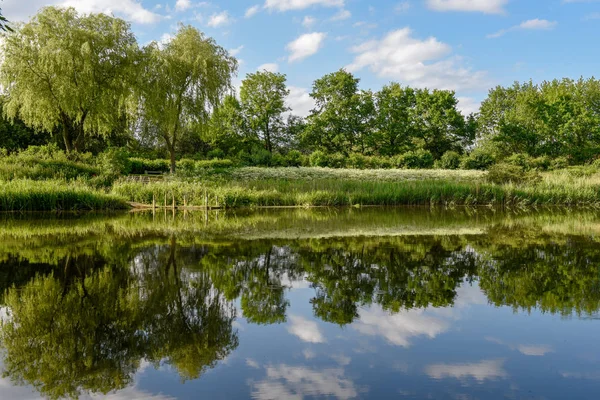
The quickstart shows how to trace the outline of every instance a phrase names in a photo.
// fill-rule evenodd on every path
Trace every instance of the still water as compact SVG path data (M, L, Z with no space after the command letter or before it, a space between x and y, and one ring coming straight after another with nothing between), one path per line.
M103 214L69 215L0 215L0 280L2 325L0 329L0 398L25 399L73 397L123 399L387 399L597 399L600 392L600 212L567 210L503 211L484 209L435 210L410 208L368 209L287 210L247 212Z

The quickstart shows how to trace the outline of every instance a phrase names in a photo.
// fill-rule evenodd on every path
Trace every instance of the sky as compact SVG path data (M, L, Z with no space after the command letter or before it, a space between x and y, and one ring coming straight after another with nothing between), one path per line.
M0 4L3 14L11 21L26 21L40 8L47 5L72 6L82 12L106 12L129 21L140 45L168 39L176 30L179 22L192 25L209 35L239 59L239 72L234 82L237 87L246 74L265 69L286 74L289 91L288 103L295 113L306 116L313 105L309 94L313 81L328 73L344 68L362 80L359 88L377 90L393 80L407 86L455 90L460 101L459 106L464 113L475 112L486 97L489 89L497 85L510 85L515 81L540 81L566 77L573 78L599 76L600 56L596 43L600 33L600 0L214 0L3 0Z

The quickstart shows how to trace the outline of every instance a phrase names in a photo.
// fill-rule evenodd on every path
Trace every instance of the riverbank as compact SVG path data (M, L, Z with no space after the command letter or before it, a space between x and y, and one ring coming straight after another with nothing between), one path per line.
M154 207L183 208L298 207L339 206L399 206L403 205L528 207L533 206L577 206L600 207L600 173L594 172L583 174L577 171L563 170L543 173L535 180L518 183L491 183L486 172L479 171L447 170L363 170L316 168L229 168L209 170L200 176L173 177L166 175L159 180L143 182L123 177L106 186L99 186L85 179L69 180L62 179L42 180L16 179L0 183L0 211L101 210Z

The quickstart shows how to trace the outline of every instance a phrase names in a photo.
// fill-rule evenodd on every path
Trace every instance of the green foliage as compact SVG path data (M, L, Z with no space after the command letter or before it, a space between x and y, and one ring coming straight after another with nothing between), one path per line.
M496 184L507 184L505 183L522 184L524 183L533 184L541 180L541 176L534 170L531 170L525 167L513 163L501 162L491 166L488 171L487 180Z
M444 153L440 159L440 160L436 161L435 165L437 168L444 169L454 170L460 168L461 160L461 155L454 151L449 151Z
M132 168L128 153L123 148L111 148L99 154L96 159L97 166L103 174L111 176L118 176L130 174Z
M148 171L160 172L165 173L169 172L170 168L170 160L158 159L154 160L138 158L130 158L129 160L132 174L144 174Z
M4 107L5 114L11 118L19 117L28 126L36 130L51 133L60 128L67 151L82 150L88 137L94 135L107 135L122 126L122 121L131 93L131 85L134 74L137 44L129 25L123 20L102 14L79 15L73 8L45 7L31 21L18 27L14 33L5 36L2 46L3 60L0 72L0 80L6 89L7 97Z
M401 168L416 169L425 169L432 168L434 164L434 158L432 154L427 150L419 149L419 150L407 152L401 155L396 158L396 165Z
M293 167L299 167L303 165L304 164L303 155L299 151L295 150L290 150L285 156L285 162L286 166Z
M163 45L153 42L144 49L143 66L144 73L139 75L139 86L143 104L144 118L157 127L158 134L164 142L170 155L170 172L174 174L176 167L176 149L184 134L188 133L195 127L200 127L208 123L210 117L209 110L218 106L231 86L231 76L237 71L237 61L212 39L207 37L195 28L181 25L171 41Z
M485 149L481 148L477 148L469 154L464 157L461 163L461 168L471 170L484 170L488 168L495 163L495 156L489 151Z

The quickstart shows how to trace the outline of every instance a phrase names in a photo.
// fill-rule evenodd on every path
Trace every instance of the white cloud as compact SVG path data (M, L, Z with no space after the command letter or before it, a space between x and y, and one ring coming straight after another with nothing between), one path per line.
M260 65L257 69L257 71L266 71L275 73L279 71L279 65L276 63L267 63Z
M306 28L311 28L317 21L314 17L310 16L305 16L302 22L302 25Z
M291 108L291 113L298 116L305 117L309 115L311 110L315 107L314 101L310 96L307 89L293 86L288 86L289 92L290 92L286 100L286 104Z
M268 367L266 371L267 378L265 380L252 384L252 397L259 400L274 399L285 399L300 400L306 397L321 397L334 398L344 400L358 397L358 392L353 382L345 377L343 369L339 368L332 369L314 370L309 368L284 365L278 365L276 366Z
M220 13L215 13L210 17L208 22L207 25L211 27L217 27L221 26L226 25L232 22L230 17L227 11L224 11Z
M308 359L312 359L316 357L316 353L310 349L306 349L304 350L303 351L303 355L308 361Z
M248 358L246 360L246 365L252 368L253 368L257 369L261 367L260 366L255 360Z
M310 56L316 54L321 47L326 36L326 34L322 32L314 32L312 33L304 34L288 44L286 48L290 53L288 60L290 62L298 61Z
M467 116L472 113L476 113L480 110L481 103L470 97L457 97L458 103L457 108L461 111L464 116Z
M411 5L409 1L402 1L396 5L394 9L396 13L397 13L401 14L406 12L410 9Z
M351 357L346 356L342 354L337 354L339 355L334 355L330 356L330 358L337 362L341 367L343 367L350 364L351 362Z
M320 331L318 326L316 322L312 321L300 316L295 316L293 315L289 317L290 323L288 327L288 332L299 337L303 341L311 343L322 343L326 341L324 337Z
M352 52L357 54L353 62L345 68L352 72L357 71L367 67L381 78L395 79L412 86L454 90L482 89L489 86L485 72L475 71L462 65L461 57L449 57L453 51L450 46L432 37L422 40L413 37L410 28L403 28L389 33L380 40L372 40L351 48Z
M248 8L245 13L245 18L250 18L256 14L260 11L260 7L259 5L255 5L253 6Z
M477 363L453 364L436 364L427 366L425 370L427 375L434 379L451 378L462 379L473 378L480 383L486 380L494 380L508 377L507 372L503 369L504 360L483 360Z
M161 17L161 16L144 8L140 2L133 0L67 0L58 4L61 6L73 7L80 12L87 13L103 13L121 15L127 19L137 23L146 24L157 22Z
M349 18L351 18L352 15L351 12L345 9L341 9L341 10L337 12L334 16L329 19L332 21L340 21L345 20Z
M280 12L292 10L299 10L314 6L333 7L344 7L344 0L266 0L264 6L266 9L280 11Z
M236 48L228 50L230 54L235 57L236 56L243 50L244 46L245 45L242 45Z
M487 35L487 38L497 38L502 36L509 32L513 31L526 30L551 30L555 28L558 23L554 21L550 21L543 19L533 19L525 21L518 25L516 25L506 29L503 29L495 33Z
M553 352L553 350L550 346L538 345L520 345L516 348L523 354L529 356L544 356L545 354Z
M184 11L190 8L191 8L191 0L177 0L175 6L175 10L178 11Z
M367 309L363 309L359 311L360 319L351 325L353 328L364 335L375 336L382 336L392 344L409 348L410 344L409 338L425 335L432 339L449 328L449 324L446 320L425 314L423 310L411 310L394 314L385 311L376 305Z
M504 7L508 2L510 0L427 0L427 6L431 9L437 11L453 11L476 12L480 12L488 14L501 14L505 13Z

